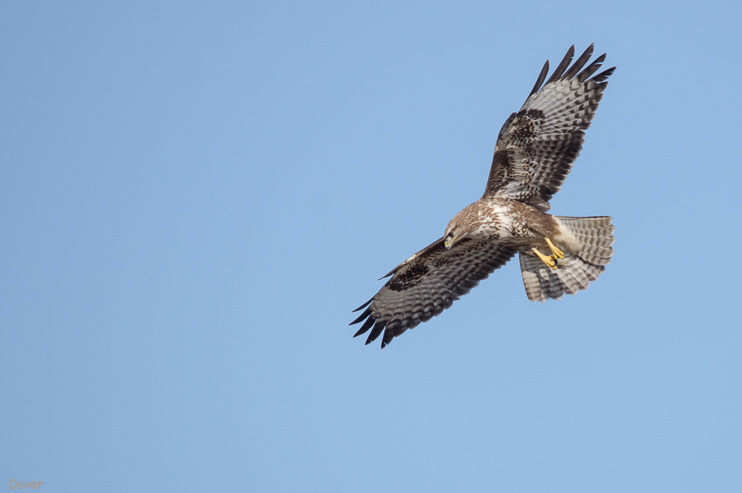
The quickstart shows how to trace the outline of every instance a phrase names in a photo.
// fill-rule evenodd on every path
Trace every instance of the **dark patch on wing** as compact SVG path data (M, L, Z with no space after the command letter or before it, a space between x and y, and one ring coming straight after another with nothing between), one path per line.
M429 268L424 262L413 262L408 268L394 277L388 284L389 289L396 291L402 291L415 286L429 270Z

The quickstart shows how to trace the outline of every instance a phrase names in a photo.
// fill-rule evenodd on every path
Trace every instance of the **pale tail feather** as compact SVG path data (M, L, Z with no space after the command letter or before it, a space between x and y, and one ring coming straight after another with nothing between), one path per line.
M553 216L564 227L582 244L580 251L572 252L562 246L566 258L558 261L556 270L549 268L537 257L520 253L520 261L525 288L529 299L533 301L544 301L548 299L559 299L565 294L574 294L578 291L584 289L604 271L614 252L611 246L615 240L613 236L614 227L610 217L595 217L581 218Z

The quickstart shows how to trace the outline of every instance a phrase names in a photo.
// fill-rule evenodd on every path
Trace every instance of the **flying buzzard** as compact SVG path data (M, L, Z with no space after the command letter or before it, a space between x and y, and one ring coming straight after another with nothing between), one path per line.
M603 272L613 253L614 229L610 217L574 218L547 214L551 197L559 190L582 147L584 132L590 125L614 67L595 75L605 58L605 53L585 67L593 52L592 45L569 67L575 51L573 46L544 85L549 66L547 61L523 107L507 119L498 135L491 169L484 194L481 199L466 207L450 221L443 236L396 267L385 277L392 276L374 297L355 311L366 309L351 325L365 321L354 337L371 330L365 344L373 343L383 331L382 348L389 344L393 338L439 314L518 253L527 297L534 302L560 298L586 288Z

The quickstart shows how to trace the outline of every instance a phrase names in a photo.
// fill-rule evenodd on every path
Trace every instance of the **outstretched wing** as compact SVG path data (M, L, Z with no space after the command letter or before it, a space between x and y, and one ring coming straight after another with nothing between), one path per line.
M392 277L373 298L356 310L366 309L351 325L365 321L354 337L363 334L371 329L366 344L373 342L384 331L381 347L385 347L393 338L439 314L461 296L466 294L482 280L513 257L517 249L464 239L455 244L450 251L445 248L443 237L405 261L389 273Z
M593 53L592 44L578 60L567 70L574 54L574 45L570 48L566 55L547 82L541 87L548 72L549 65L547 60L532 91L520 111L511 115L504 124L498 136L492 165L484 197L496 195L520 201L547 212L550 207L548 201L559 190L581 149L584 141L584 131L589 127L607 84L606 79L614 72L615 67L604 71L594 77L590 78L600 67L605 58L604 53L582 70Z

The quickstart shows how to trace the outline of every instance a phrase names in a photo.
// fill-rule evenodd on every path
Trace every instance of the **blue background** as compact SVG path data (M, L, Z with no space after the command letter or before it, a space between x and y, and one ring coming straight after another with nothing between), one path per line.
M631 491L739 491L742 487L742 327L738 313L740 290L740 60L742 7L734 2L450 2L62 2L5 0L0 9L0 489L11 479L44 481L45 491ZM443 314L394 340L386 350L352 338L351 312L383 286L376 279L442 234L449 219L483 192L497 133L506 117L521 106L547 57L554 67L573 42L579 54L592 42L616 69L572 174L552 201L552 213L571 216L612 215L617 228L614 260L587 292L542 304L527 301L516 260L497 272Z

